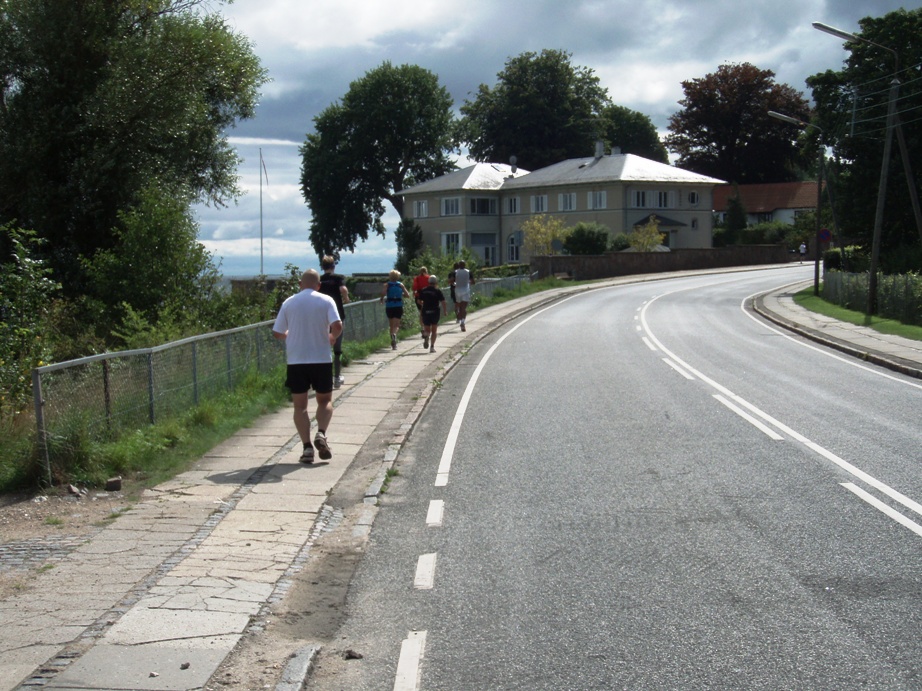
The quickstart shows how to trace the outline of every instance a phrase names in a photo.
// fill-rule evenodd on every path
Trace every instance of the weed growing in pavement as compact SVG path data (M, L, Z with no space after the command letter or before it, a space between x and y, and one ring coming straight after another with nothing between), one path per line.
M387 470L385 474L385 478L380 491L382 494L386 493L389 487L391 481L394 477L399 476L399 471L395 468L392 467Z

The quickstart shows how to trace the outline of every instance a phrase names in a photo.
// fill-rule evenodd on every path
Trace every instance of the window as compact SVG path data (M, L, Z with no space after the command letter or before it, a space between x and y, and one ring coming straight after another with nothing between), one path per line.
M511 197L506 199L506 213L511 214L516 214L520 213L519 197Z
M662 191L634 190L632 193L632 206L636 208L675 208L675 193L671 191Z
M564 193L558 195L558 209L561 211L576 211L576 193Z
M688 197L688 201L691 206L698 206L700 199L698 192L689 192Z
M456 255L460 253L461 249L461 234L456 232L452 233L444 233L442 236L442 248L443 254L452 255Z
M461 214L460 198L457 197L453 198L446 198L441 200L441 216L456 216Z
M428 217L428 200L423 200L419 201L414 201L414 218L423 218Z
M546 213L548 210L547 195L531 195L531 213Z
M520 262L520 248L516 241L516 234L509 235L507 246L507 262Z
M470 207L470 215L496 215L497 212L496 199L492 198L475 198L477 197L469 199Z
M607 195L605 191L590 191L587 195L587 208L595 210L607 208Z
M693 218L692 220L691 218L691 228L694 230L698 229L698 220L697 218Z

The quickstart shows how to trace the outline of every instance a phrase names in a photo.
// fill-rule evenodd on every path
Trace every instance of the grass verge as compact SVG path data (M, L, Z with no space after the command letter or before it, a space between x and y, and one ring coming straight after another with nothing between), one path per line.
M898 321L874 316L869 316L862 312L847 309L829 302L813 294L813 288L809 287L794 295L794 301L806 309L851 324L868 327L885 334L896 335L909 339L922 341L922 327L904 324Z

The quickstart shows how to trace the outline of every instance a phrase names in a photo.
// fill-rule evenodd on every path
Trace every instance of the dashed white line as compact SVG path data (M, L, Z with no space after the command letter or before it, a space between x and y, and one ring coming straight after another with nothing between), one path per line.
M418 559L416 571L414 579L414 589L425 590L432 589L434 585L434 581L437 553L422 554Z
M420 680L420 663L424 655L427 631L410 631L406 640L402 641L394 686L394 691L415 691L419 688Z
M429 527L440 527L442 524L444 512L444 500L431 500L428 509L426 519L426 525Z

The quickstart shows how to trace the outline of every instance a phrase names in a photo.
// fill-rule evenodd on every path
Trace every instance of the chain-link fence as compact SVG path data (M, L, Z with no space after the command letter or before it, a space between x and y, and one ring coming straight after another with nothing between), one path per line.
M243 327L194 337L152 348L102 354L33 369L33 393L38 439L50 482L57 441L76 429L88 439L103 441L188 411L206 399L233 389L250 371L265 372L285 362L284 345L272 337L271 320ZM344 339L354 341L368 341L389 327L385 311L377 299L347 304L344 322ZM501 279L484 279L473 286L475 293L491 298L500 287L511 290L530 277L520 276ZM415 323L415 305L408 303L408 323Z
M892 275L878 274L877 314L882 317L894 319L906 324L915 325L922 325L922 277L912 274ZM824 272L823 287L823 298L845 308L863 312L867 309L869 273L853 273L831 270Z
M38 438L50 483L57 442L75 430L89 439L103 441L187 411L211 397L234 389L250 371L265 372L285 362L284 345L272 336L272 320L243 327L194 337L152 348L102 354L33 369L33 392ZM346 304L345 339L361 341L368 340L387 328L387 317L376 300Z

